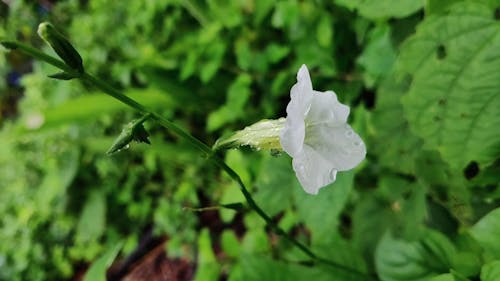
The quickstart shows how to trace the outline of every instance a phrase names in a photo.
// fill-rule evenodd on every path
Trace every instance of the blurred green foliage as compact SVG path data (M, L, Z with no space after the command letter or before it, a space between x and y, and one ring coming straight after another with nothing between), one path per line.
M284 228L320 255L357 270L377 274L380 280L497 280L500 272L500 211L500 129L500 0L357 1L264 1L170 0L148 1L67 0L54 3L20 0L0 2L0 36L27 42L52 53L35 34L37 24L48 19L69 38L82 55L86 70L108 80L133 98L163 114L210 145L222 135L262 119L284 117L290 88L295 82L295 74L301 64L308 64L316 90L335 90L340 101L351 106L351 123L367 143L368 157L356 170L339 174L336 182L315 196L306 195L299 186L287 156L275 157L256 151L228 151L225 159L251 189L258 203ZM319 265L306 266L304 254L271 232L260 218L251 212L220 209L211 217L184 209L244 201L236 184L218 171L183 140L152 123L144 124L151 134L152 145L134 144L127 150L109 157L104 154L126 123L137 117L135 113L111 98L78 81L58 81L47 78L56 69L13 52L0 52L0 123L0 280L66 280L97 259L91 273L99 277L123 241L122 257L132 252L150 228L155 235L168 235L167 252L170 257L179 257L198 263L195 280L280 280L365 280L356 275Z

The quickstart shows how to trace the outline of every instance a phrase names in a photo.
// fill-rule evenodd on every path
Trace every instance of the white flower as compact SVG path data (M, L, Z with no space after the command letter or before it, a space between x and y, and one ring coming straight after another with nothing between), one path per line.
M308 194L317 194L319 189L335 181L337 172L351 169L358 165L366 156L366 147L361 139L346 122L349 114L349 107L340 103L337 99L336 94L332 91L321 92L313 90L311 81L307 67L303 64L297 73L297 82L290 91L291 100L286 108L287 114L284 128L280 135L280 142L282 147L293 159L293 168L299 181Z

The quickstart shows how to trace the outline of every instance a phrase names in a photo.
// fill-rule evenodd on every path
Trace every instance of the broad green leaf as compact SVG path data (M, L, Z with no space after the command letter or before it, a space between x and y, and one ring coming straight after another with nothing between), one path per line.
M197 281L212 281L219 280L220 268L214 253L212 247L210 236L208 229L203 229L200 234L198 240L198 257L197 264L198 262L197 271L194 280Z
M119 252L123 245L123 243L121 242L115 245L107 250L101 257L94 261L88 271L87 271L83 280L86 281L105 281L107 280L106 276L106 272L108 268L112 264Z
M481 277L481 281L495 281L500 280L500 260L497 260L486 264L482 267L480 277Z
M482 166L491 163L500 153L500 101L500 30L500 26L494 17L494 9L479 3L465 2L452 7L447 15L440 16L434 15L426 18L418 27L417 33L404 43L398 62L398 74L411 76L412 82L407 94L403 99L404 109L412 130L423 139L427 147L438 150L453 169L461 169L474 160Z
M451 261L455 252L455 248L445 236L438 232L429 229L418 241L408 241L395 238L389 231L385 234L378 246L375 255L375 262L378 273L382 280L387 281L423 281L440 274L449 273L451 266Z
M379 179L378 185L376 189L369 192L364 192L355 207L354 213L352 218L353 222L353 241L361 252L367 255L372 255L378 242L388 229L396 232L407 239L414 238L420 234L426 213L425 197L426 189L421 185L416 183L412 183L400 177L386 176Z
M295 174L291 167L290 158L285 156L277 157L272 157L271 155L263 157L260 170L256 181L257 191L255 195L255 199L260 206L270 215L273 216L287 208L291 203L292 196L294 189L300 189L295 178Z
M443 274L427 279L427 281L456 281L454 277L451 273L445 273L447 274Z
M336 0L335 3L342 6L346 7L350 9L355 9L364 17L371 19L380 19L393 17L397 18L401 18L405 17L414 13L420 9L424 6L424 0L376 0L378 1L370 0Z
M486 215L477 222L470 230L471 235L473 236L488 254L495 258L500 259L500 245L499 241L500 233L500 208L497 208Z
M76 122L95 122L96 118L105 114L110 114L115 113L121 110L132 110L127 106L116 100L104 94L88 94L67 101L55 107L46 110L41 116L43 122L40 129L47 129ZM144 89L142 90L131 90L126 93L129 97L149 107L155 108L159 107L164 108L169 108L173 106L172 99L166 94L154 89Z
M238 271L230 273L229 281L261 281L265 280L274 281L304 280L327 281L349 281L347 280L353 281L353 279L345 279L336 274L322 268L318 266L308 267L293 263L287 263L271 259L269 256L253 255L247 254L240 257L240 267Z
M294 188L294 194L298 219L302 221L311 231L313 243L318 243L322 244L331 240L336 232L339 221L339 216L348 200L352 188L355 171L353 171L339 173L335 182L322 188L317 196L312 196L306 193L300 188Z
M372 148L379 158L379 163L383 166L402 173L411 174L415 173L415 158L421 153L422 141L410 131L408 123L404 117L403 108L400 102L400 98L403 94L408 85L408 81L398 81L393 73L391 73L378 88L376 104L372 120L374 128L372 131L373 135L373 144Z

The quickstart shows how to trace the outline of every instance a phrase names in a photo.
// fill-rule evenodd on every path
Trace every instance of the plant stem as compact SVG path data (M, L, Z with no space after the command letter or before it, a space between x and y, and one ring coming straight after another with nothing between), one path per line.
M318 256L306 246L287 233L276 224L269 215L262 210L255 201L238 174L223 161L222 159L215 155L213 150L207 145L170 121L159 114L150 110L144 106L119 91L106 82L85 72L77 77L101 90L107 94L154 120L164 127L172 131L186 140L203 153L206 157L227 174L237 183L248 204L267 224L274 232L283 237L299 249L310 258L314 261L328 265L334 268L360 276L372 280L378 280L377 276L373 276L330 260ZM64 71L72 74L76 73L75 71L60 60L21 43L13 41L0 41L5 47L12 49L17 49L35 58L46 62Z

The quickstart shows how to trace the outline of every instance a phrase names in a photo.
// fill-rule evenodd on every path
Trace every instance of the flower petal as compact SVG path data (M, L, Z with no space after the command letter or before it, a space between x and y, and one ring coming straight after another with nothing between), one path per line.
M304 119L311 106L313 92L312 85L308 70L306 66L302 65L297 74L297 83L292 88L290 92L291 100L287 106L287 114L285 126L280 135L280 141L283 148L290 156L294 157L302 150L305 133L305 128Z
M339 102L335 93L332 91L321 92L317 91L313 91L313 97L311 103L311 107L306 117L306 124L314 124L327 122L330 123L346 123L350 111L349 107Z
M299 115L303 118L309 110L311 103L313 92L312 84L308 70L306 65L302 65L297 74L297 82L292 88L290 92L291 100L287 107L287 115Z
M302 150L305 137L305 124L303 119L297 118L293 118L289 115L286 119L284 127L280 134L280 143L284 151L288 153L292 158L299 154Z
M307 127L304 147L307 145L314 149L317 154L324 158L330 165L332 167L339 171L350 170L356 166L365 158L366 152L366 148L364 143L357 133L355 133L349 125L340 123L333 122L331 123L323 123L316 125Z
M302 152L292 159L293 168L299 181L306 192L310 194L318 194L319 189L335 181L337 172L328 161L326 161L323 157L310 147L308 145L304 145Z

